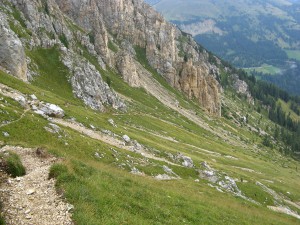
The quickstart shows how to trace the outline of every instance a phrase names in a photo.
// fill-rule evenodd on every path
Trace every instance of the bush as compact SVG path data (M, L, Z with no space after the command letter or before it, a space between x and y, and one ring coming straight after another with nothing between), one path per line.
M16 153L9 152L9 153L4 155L3 153L1 156L2 161L1 166L2 166L4 171L13 177L22 176L24 176L26 173L25 169L19 157Z

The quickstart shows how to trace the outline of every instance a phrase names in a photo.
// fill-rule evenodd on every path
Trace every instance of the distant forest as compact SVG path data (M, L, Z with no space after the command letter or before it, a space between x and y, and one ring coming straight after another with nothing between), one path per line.
M266 110L268 116L270 120L277 124L272 134L276 140L280 140L287 146L281 149L282 153L293 156L297 159L299 157L298 153L300 150L300 121L293 120L290 114L285 112L278 100L280 99L290 104L290 109L295 112L299 117L300 113L300 97L290 95L289 93L279 88L275 85L261 80L257 80L254 75L249 76L246 72L240 69L236 69L229 64L223 61L223 65L231 69L231 73L238 74L239 78L244 81L248 84L251 95L255 98L258 103L256 106L256 110L260 113L262 113L262 110ZM272 148L273 142L270 136L266 135L263 140L263 144ZM221 77L221 82L222 86L226 88L230 82L227 75Z
M300 96L300 85L299 87L300 81L300 63L297 63L295 67L287 69L282 72L282 74L276 75L274 76L257 72L253 72L253 75L267 81L271 82L275 84L279 87L285 90L294 95L296 95Z

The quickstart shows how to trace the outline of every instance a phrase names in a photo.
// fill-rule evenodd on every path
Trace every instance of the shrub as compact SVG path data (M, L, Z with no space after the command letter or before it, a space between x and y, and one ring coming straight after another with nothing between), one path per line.
M13 177L22 176L24 176L26 173L25 169L19 157L16 153L9 152L9 153L4 155L4 154L1 155L2 161L2 166L5 172L6 172Z

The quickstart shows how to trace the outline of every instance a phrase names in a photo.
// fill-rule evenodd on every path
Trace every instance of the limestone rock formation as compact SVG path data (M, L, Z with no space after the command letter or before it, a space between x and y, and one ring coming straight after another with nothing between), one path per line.
M114 109L125 110L126 106L123 101L119 98L115 92L111 90L107 83L103 81L100 72L96 69L94 65L90 64L87 60L69 51L64 47L62 49L63 62L69 69L72 74L72 76L70 80L73 90L75 96L83 100L85 104L96 110L104 111L106 105L111 105Z
M118 55L116 61L116 66L118 70L122 76L125 82L127 82L130 86L134 87L138 87L140 86L140 82L138 73L138 69L136 65L136 62L133 57L135 57L127 51L126 50L122 50Z
M233 82L233 86L237 93L240 93L247 96L247 99L250 104L254 104L254 100L249 90L248 84L244 81L239 79L238 75L237 74L233 74L231 77L231 78Z
M23 80L23 81L27 81L27 68L26 57L22 43L15 33L11 30L10 31L8 23L5 16L6 15L0 14L0 66L1 66L7 70L13 75Z
M62 55L61 59L71 72L70 81L73 87L74 95L82 99L86 104L95 109L104 110L104 105L109 104L116 108L124 108L124 104L118 99L116 95L103 80L99 71L90 64L84 63L87 54L96 59L103 71L108 67L120 73L124 80L133 87L143 87L147 89L141 82L141 76L149 75L147 68L139 59L140 55L136 53L135 49L144 50L147 63L161 75L173 87L183 92L190 98L196 99L203 108L213 115L220 116L221 112L221 87L217 80L219 75L218 68L210 63L208 53L197 44L190 35L184 34L175 26L169 23L159 14L141 0L116 0L112 1L102 0L91 0L87 1L79 0L9 0L21 12L21 16L27 29L31 32L30 39L21 40L29 49L41 47L48 48L58 45ZM78 58L75 60L65 60L65 52L62 48L67 48L68 56ZM18 56L24 60L26 55L21 52ZM29 74L35 74L33 70ZM10 53L10 57L14 55Z
M183 33L173 25L164 20L164 18L141 0L125 0L109 1L103 0L83 2L79 0L70 0L62 1L56 0L57 3L62 11L73 19L81 26L91 30L98 39L97 43L102 46L94 48L102 56L104 61L111 63L116 62L116 66L126 82L133 86L139 86L138 74L144 73L135 66L131 53L125 50L117 55L117 60L115 60L111 51L109 50L107 42L111 35L120 41L126 41L129 49L135 46L145 49L148 62L155 69L174 87L185 92L191 98L196 98L203 107L212 114L216 115L220 115L221 106L220 99L221 90L217 79L218 73L217 69L212 70L212 66L208 61L208 54L197 45L190 36L181 34ZM96 14L98 21L94 20Z
M184 64L180 77L179 82L181 90L182 90L187 94L189 98L194 98L198 99L199 103L205 108L212 114L218 115L220 112L220 106L219 93L220 85L217 81L213 76L213 72L211 72L209 67L206 64L202 63L198 65L193 65L191 61Z

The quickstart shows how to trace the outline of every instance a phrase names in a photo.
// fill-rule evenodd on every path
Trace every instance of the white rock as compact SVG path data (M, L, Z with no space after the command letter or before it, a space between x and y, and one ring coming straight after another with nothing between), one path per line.
M185 156L184 155L182 159L184 160L182 163L183 166L191 168L194 166L193 163L192 159L189 157Z
M135 167L132 168L130 173L137 175L144 175L144 173L140 171Z
M163 169L166 173L171 174L173 173L172 169L171 169L168 167L164 165L163 168Z
M124 135L122 137L125 142L128 143L129 143L131 139L128 137L130 136Z
M35 193L36 191L33 189L28 189L26 192L27 195L31 195Z
M29 96L31 97L30 98L35 101L39 99L33 94Z
M8 132L2 132L3 136L5 137L9 137L10 136Z
M39 110L43 112L46 115L51 117L55 117L60 118L64 117L64 110L59 107L59 106L53 104L47 103L43 105L42 106Z
M26 100L24 96L20 95L19 95L14 98L17 102L19 102L24 108L26 105Z
M160 174L154 177L154 178L158 180L170 180L179 179L177 177L173 177L166 174Z
M108 121L112 126L116 127L116 125L113 119L108 119Z

